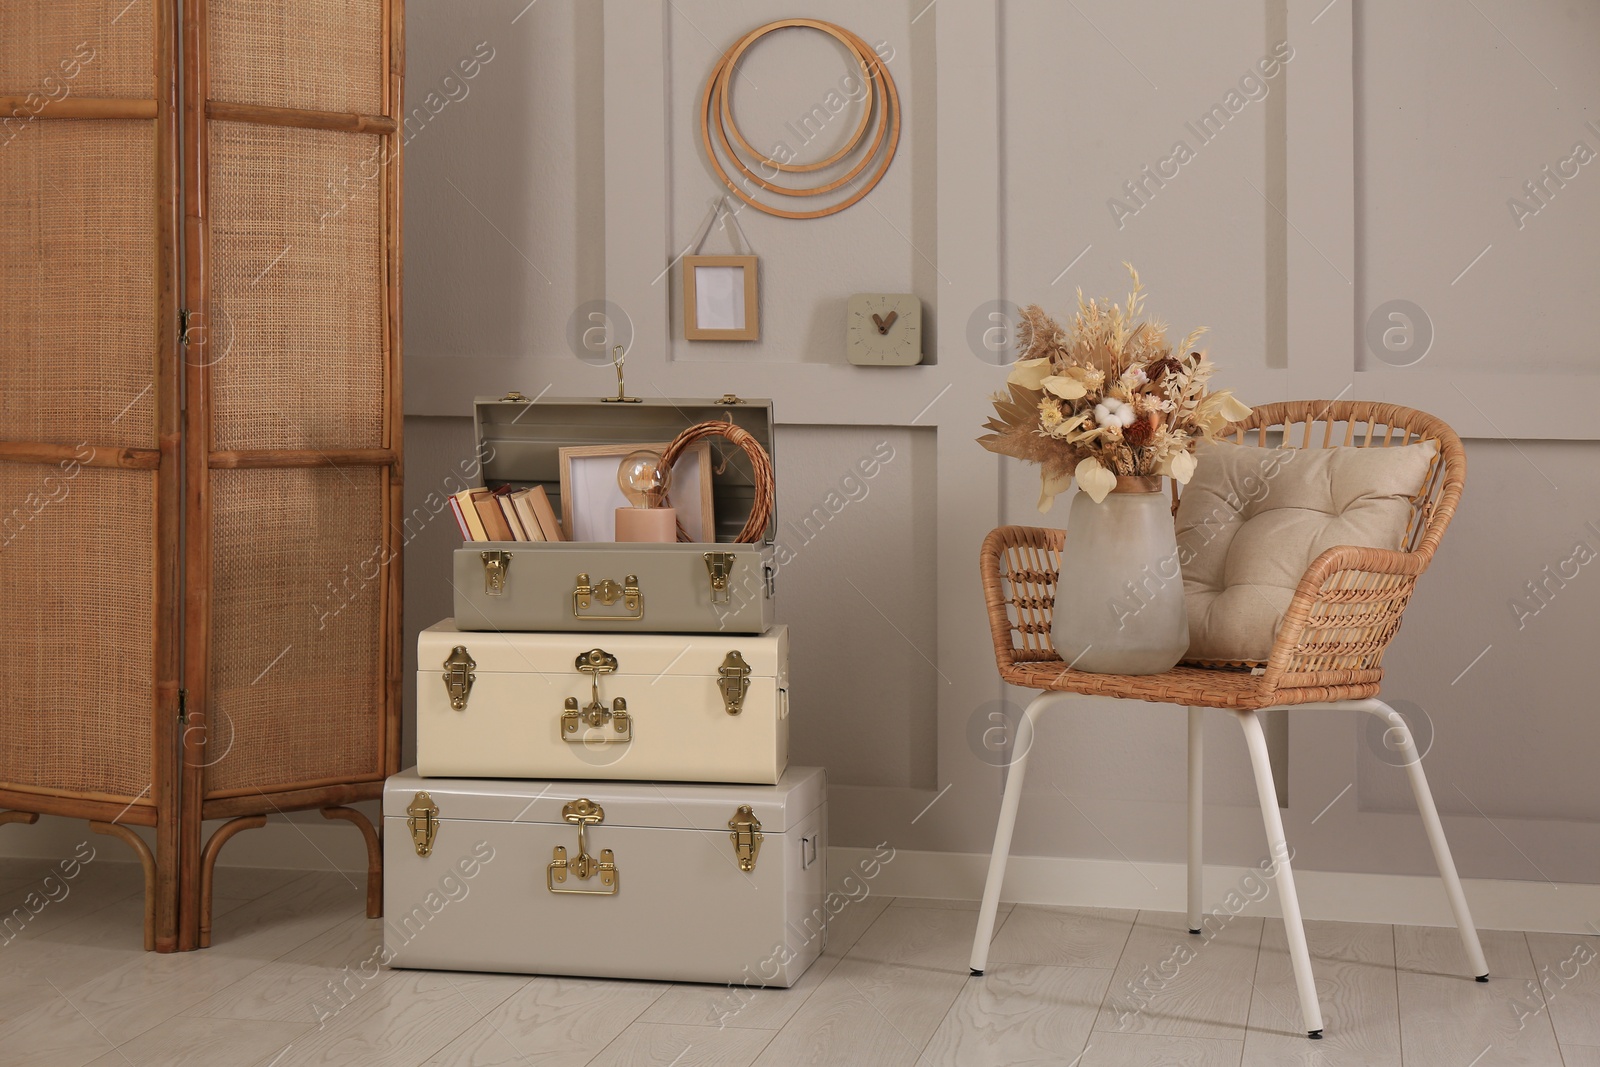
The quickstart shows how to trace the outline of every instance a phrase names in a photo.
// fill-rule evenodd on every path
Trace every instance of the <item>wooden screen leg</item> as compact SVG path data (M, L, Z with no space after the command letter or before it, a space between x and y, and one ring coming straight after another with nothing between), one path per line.
M381 918L383 913L382 900L383 891L382 850L379 834L367 817L357 809L346 807L334 807L321 810L323 818L344 820L353 823L361 832L366 842L369 865L367 881L366 914L368 918Z
M142 866L144 877L144 949L153 952L156 948L155 925L157 897L157 869L154 856L145 841L131 828L120 824L96 821L91 820L89 824L94 833L120 838L134 850Z
M266 815L253 815L235 818L225 823L214 832L204 849L200 865L201 887L199 947L205 948L210 946L214 877L214 867L222 846L233 836L243 830L266 826Z
M0 811L0 825L10 823L35 824L39 817L37 813L10 810Z

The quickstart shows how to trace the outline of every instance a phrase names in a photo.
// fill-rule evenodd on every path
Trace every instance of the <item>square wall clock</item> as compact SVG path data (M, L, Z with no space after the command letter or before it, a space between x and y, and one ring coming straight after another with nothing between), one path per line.
M857 294L850 297L847 305L846 354L850 363L863 366L911 366L922 362L922 309L920 299L912 294Z

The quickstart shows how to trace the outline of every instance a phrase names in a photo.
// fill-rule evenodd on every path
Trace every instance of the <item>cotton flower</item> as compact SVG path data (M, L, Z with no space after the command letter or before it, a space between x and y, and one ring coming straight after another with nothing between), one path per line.
M1111 397L1107 397L1095 406L1094 411L1097 424L1104 428L1123 428L1132 424L1138 416L1132 404Z

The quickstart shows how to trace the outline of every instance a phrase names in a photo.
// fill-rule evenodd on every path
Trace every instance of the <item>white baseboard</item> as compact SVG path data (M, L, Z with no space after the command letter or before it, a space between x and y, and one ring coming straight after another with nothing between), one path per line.
M1012 856L1008 864L1002 899L1021 903L1178 911L1185 909L1186 871L1183 863L1111 861L1079 858ZM1439 926L1454 925L1441 884L1434 877L1300 870L1294 872L1305 919ZM884 863L872 849L833 847L828 849L829 880L834 890L860 897L862 884L872 893L901 897L975 900L981 897L989 857L983 854L898 850ZM1463 886L1479 928L1591 934L1600 911L1600 885L1466 878ZM264 828L242 832L228 843L219 860L223 866L366 872L366 853L360 834L347 823L331 823L301 814L292 820L274 816ZM58 859L71 855L78 841L95 838L82 821L46 817L34 826L0 826L0 856ZM1235 913L1279 916L1277 893L1270 893L1258 904L1243 902L1241 883L1255 868L1207 865L1204 883L1207 910L1229 908L1230 892ZM125 846L109 839L97 839L102 860L118 861Z
M1011 856L1001 899L1020 903L1158 910L1182 913L1186 907L1186 865L1151 861L1135 863L1077 858ZM1432 877L1304 870L1293 872L1304 919L1448 927L1454 924L1440 880ZM1594 933L1600 910L1600 885L1464 878L1462 885L1479 928L1564 933ZM990 858L985 854L897 851L869 882L863 877L864 863L878 858L872 849L828 848L829 878L836 891L850 891L841 881L850 873L876 893L905 898L980 899ZM1260 904L1249 904L1240 883L1249 875L1260 876L1256 868L1208 865L1204 875L1205 910L1235 908L1234 914L1281 916L1276 892L1270 892ZM1245 881L1245 888L1261 884Z

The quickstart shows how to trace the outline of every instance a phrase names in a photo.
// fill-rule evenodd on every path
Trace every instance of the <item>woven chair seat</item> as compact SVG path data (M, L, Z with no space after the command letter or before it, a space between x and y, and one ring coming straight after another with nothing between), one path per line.
M1160 674L1135 676L1090 673L1068 669L1059 658L1015 664L1001 671L1003 681L1020 687L1043 691L1055 691L1194 706L1222 708L1259 709L1287 702L1283 696L1272 693L1263 683L1262 676L1242 670L1181 666ZM1302 702L1349 698L1349 694L1342 688L1337 696L1294 695L1290 699ZM1376 695L1377 683L1362 687L1364 695Z
M1260 664L1184 664L1162 674L1135 676L1086 673L1069 669L1051 646L1050 631L1064 538L1062 530L1016 526L1001 527L988 534L981 551L981 572L999 672L1005 681L1019 687L1204 707L1247 709L1369 698L1379 695L1382 657L1397 631L1417 578L1426 567L1455 510L1465 480L1465 454L1457 435L1442 421L1413 409L1368 402L1297 401L1261 406L1226 434L1235 443L1274 447L1391 447L1433 440L1440 448L1415 499L1403 542L1390 548L1336 547L1324 552L1309 566L1282 621L1269 660Z

